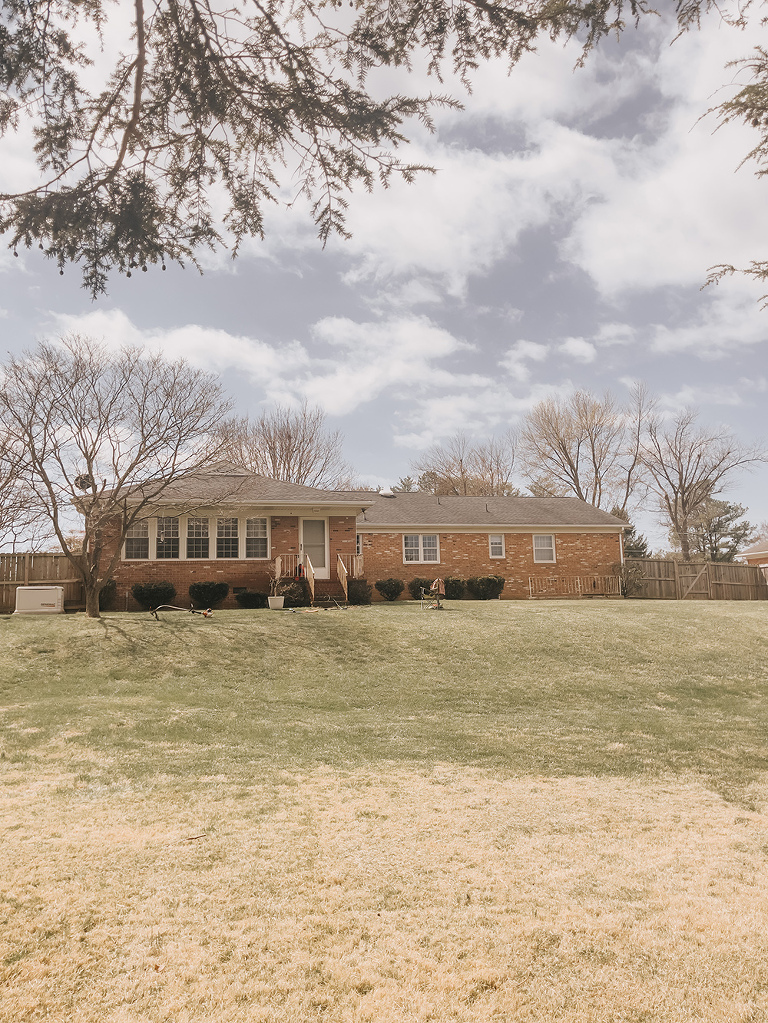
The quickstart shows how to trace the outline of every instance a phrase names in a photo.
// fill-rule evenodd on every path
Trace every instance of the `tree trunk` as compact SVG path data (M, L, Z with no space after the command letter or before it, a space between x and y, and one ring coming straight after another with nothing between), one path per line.
M101 586L90 586L84 585L86 601L86 616L90 618L100 618L99 601Z

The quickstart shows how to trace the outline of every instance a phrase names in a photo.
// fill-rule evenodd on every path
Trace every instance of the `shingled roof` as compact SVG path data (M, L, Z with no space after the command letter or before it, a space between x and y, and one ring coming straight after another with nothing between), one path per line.
M397 493L390 497L370 493L375 502L358 517L358 527L364 530L365 526L400 528L456 526L481 528L526 527L554 529L569 526L601 527L617 531L627 525L623 520L574 497L492 497L434 496L421 493Z
M220 462L197 473L179 478L164 488L158 500L165 504L180 504L203 507L215 505L313 505L366 506L376 493L328 491L312 487L280 481L249 472L228 462ZM141 491L141 485L135 489Z

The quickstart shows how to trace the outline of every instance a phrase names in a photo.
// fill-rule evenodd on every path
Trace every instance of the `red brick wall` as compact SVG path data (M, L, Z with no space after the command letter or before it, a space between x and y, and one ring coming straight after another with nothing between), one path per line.
M399 578L406 582L418 576L430 578L452 576L464 578L493 574L502 576L507 580L501 599L527 598L529 576L540 577L555 575L609 574L611 565L621 560L619 534L555 533L556 564L533 563L533 534L505 533L505 558L490 558L488 533L473 534L440 532L439 537L440 563L403 563L403 533L381 534L363 534L364 574L370 583L389 577ZM400 599L409 599L407 589ZM374 588L373 599L381 599Z
M223 581L230 585L230 593L222 607L238 607L231 591L235 587L244 587L266 593L269 587L268 569L272 562L249 559L189 560L164 559L143 561L121 561L114 575L117 586L116 609L126 610L126 595L134 584L169 580L177 589L177 600L182 607L189 603L188 590L190 583L198 581ZM355 554L356 524L353 516L336 516L329 519L330 558L331 576L336 579L336 553ZM279 555L299 553L299 521L297 516L274 516L271 520L271 553L273 558ZM127 610L138 610L139 606L129 594L127 598ZM211 537L211 545L215 544L215 537Z

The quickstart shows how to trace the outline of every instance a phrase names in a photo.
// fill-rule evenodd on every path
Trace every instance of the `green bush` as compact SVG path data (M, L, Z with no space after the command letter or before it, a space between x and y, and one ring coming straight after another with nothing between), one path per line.
M115 610L115 606L117 587L114 579L109 579L102 588L99 594L99 611L105 611Z
M405 584L401 579L389 578L382 580L376 581L374 585L378 592L383 596L386 601L395 601L404 590Z
M421 599L421 587L428 593L435 578L417 577L407 583L407 587L411 595L412 599L417 600Z
M468 579L466 584L468 592L473 599L484 600L497 599L500 595L505 585L505 581L503 577L496 575L481 577L475 577Z
M237 603L241 608L252 609L260 609L268 607L267 595L256 591L243 590L234 594L235 599Z
M219 604L226 598L229 593L229 584L217 581L202 581L193 583L189 587L189 596L193 606L204 608L211 608Z
M365 579L349 579L347 584L348 588L348 603L352 605L367 605L371 604L372 587Z
M176 598L176 590L174 585L167 581L160 581L141 584L137 583L132 586L131 593L137 602L146 609L155 608L161 605L170 603Z
M284 608L303 607L310 606L311 602L311 595L308 580L304 577L291 580L285 580L280 582L277 588L277 595L282 595L284 598Z
M445 589L445 595L446 599L455 600L459 600L465 597L466 593L466 583L464 579L455 577L447 577L444 579Z

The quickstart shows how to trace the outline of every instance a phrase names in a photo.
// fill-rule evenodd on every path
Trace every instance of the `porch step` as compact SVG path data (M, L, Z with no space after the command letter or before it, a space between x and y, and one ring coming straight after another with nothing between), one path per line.
M343 590L339 582L335 580L315 580L315 593L314 602L315 606L335 606L339 604L345 604L346 602Z

